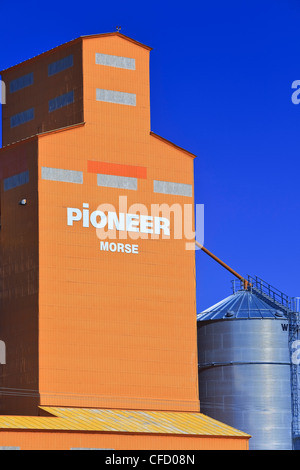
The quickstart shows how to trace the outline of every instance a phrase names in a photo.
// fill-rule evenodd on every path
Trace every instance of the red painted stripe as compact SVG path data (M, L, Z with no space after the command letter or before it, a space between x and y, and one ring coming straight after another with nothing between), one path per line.
M88 161L88 172L91 173L103 174L128 177L133 177L141 179L147 179L147 167L134 166L130 165L120 164L105 162L92 161Z

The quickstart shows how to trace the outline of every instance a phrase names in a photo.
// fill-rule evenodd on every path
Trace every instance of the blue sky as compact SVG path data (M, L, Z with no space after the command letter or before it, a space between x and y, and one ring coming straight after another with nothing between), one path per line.
M292 103L292 82L300 79L300 0L194 1L176 2L155 0L151 2L131 1L97 2L93 0L65 2L54 0L50 2L27 1L1 2L0 55L0 70L82 35L115 31L120 24L122 33L152 47L151 58L151 126L153 131L196 154L195 169L195 203L205 204L205 246L243 275L251 274L259 276L291 296L300 296L300 252L299 248L300 230L300 162L300 106ZM197 306L198 312L231 293L231 275L201 251L196 252L197 275Z

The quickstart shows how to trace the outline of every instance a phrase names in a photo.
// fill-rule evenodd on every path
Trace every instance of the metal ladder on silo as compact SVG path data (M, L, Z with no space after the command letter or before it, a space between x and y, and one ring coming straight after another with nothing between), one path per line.
M248 275L248 290L251 290L270 305L284 312L288 320L289 326L289 336L288 340L290 356L291 376L291 396L292 418L292 437L294 445L295 446L296 441L300 440L300 425L299 421L300 415L300 401L299 397L300 389L300 370L299 366L300 360L297 356L297 347L300 346L299 336L300 330L300 308L299 298L292 298L272 286L257 276L253 277Z

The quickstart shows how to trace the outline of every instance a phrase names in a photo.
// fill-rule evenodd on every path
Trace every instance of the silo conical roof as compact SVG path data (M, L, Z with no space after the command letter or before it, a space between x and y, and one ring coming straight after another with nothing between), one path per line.
M272 306L261 298L254 292L250 290L244 290L244 289L236 292L210 307L197 315L197 321L223 320L244 319L287 319L285 313L274 306Z

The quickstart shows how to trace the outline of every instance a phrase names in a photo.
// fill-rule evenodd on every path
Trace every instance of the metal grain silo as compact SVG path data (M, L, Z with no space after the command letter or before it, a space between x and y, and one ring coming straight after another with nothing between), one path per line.
M285 312L268 303L252 289L241 289L215 305L199 314L197 318L198 332L199 382L200 408L203 413L250 434L250 450L292 450L292 429L291 373L289 347L288 320Z

